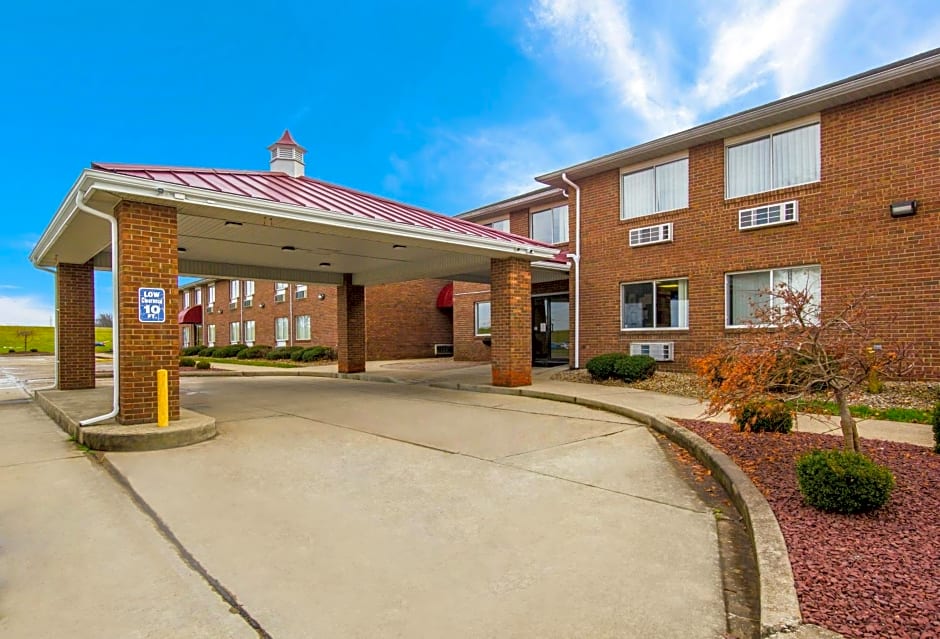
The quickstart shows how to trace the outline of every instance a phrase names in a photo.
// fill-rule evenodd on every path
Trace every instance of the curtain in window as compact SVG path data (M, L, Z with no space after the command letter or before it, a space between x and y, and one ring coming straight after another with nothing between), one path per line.
M770 138L764 138L755 141L728 148L726 154L726 167L727 197L732 198L769 190L772 188Z
M552 212L549 210L536 213L531 216L531 237L536 240L547 243L552 243Z
M278 317L275 321L275 339L278 341L285 341L289 339L288 333L289 321L287 317Z
M665 211L688 208L688 159L683 159L655 167L656 207L654 211Z
M819 125L815 124L774 135L773 140L773 183L775 189L787 186L812 182L819 179Z
M738 274L729 276L729 299L730 303L728 325L743 325L754 320L753 310L755 306L763 306L768 303L769 297L766 291L771 286L769 270L761 272Z
M557 207L552 210L553 237L552 243L560 243L568 241L568 205Z
M622 220L645 215L656 211L655 192L655 170L651 168L638 172L624 175L622 179L622 193L623 203Z
M305 315L295 317L295 337L299 340L309 340L311 335L311 331L310 316Z

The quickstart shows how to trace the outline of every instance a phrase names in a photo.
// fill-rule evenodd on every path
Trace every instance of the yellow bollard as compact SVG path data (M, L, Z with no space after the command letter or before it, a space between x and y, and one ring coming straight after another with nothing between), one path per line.
M157 427L167 427L169 423L168 398L168 371L165 369L159 369L157 372Z

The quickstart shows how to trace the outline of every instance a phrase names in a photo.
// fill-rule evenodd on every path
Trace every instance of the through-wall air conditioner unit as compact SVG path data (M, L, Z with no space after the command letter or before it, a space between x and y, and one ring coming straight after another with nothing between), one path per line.
M654 360L663 362L674 361L674 342L632 342L630 345L630 355L647 355L653 358Z
M299 290L295 292L295 299L299 299L298 300L307 298L307 291L305 290Z
M251 308L253 305L253 300L250 298L243 300L243 307L246 308Z
M231 301L229 305L229 310L236 310L238 305L238 303L236 299L235 301Z
M739 230L746 230L768 226L795 223L799 218L798 200L752 208L739 210Z
M631 247L670 242L673 240L673 225L672 222L631 229L629 231L629 244Z
M434 344L434 354L436 357L453 356L454 352L453 344Z

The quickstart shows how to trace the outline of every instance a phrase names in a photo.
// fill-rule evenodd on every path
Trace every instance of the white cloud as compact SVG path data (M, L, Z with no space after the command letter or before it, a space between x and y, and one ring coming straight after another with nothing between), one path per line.
M705 20L718 23L710 27L716 30L709 58L695 86L695 95L700 101L698 109L708 111L756 88L770 76L775 82L778 96L793 94L806 88L812 74L818 75L822 65L820 51L836 21L845 8L846 0L781 0L770 4L753 0L740 0L732 5L721 5ZM716 19L718 11L725 17Z
M594 66L619 102L619 106L636 114L655 136L687 128L693 122L693 112L675 100L676 95L664 81L670 74L658 64L659 56L649 57L643 54L635 39L633 26L623 4L612 0L536 0L533 7L534 27L547 31L551 35L555 49L563 56L574 55ZM583 74L578 79L589 78L592 74Z
M0 295L0 325L41 326L49 326L51 320L54 316L54 310L51 304L32 296L12 296Z

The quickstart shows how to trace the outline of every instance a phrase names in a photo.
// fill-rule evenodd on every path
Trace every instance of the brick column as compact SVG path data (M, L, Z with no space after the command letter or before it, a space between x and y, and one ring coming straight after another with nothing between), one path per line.
M58 389L63 390L88 389L95 387L95 330L94 271L90 262L85 264L57 264L56 291L58 309L56 323L56 349L58 356Z
M532 349L531 268L529 262L518 259L491 259L492 385L510 387L530 385L532 380Z
M365 372L366 356L366 341L365 328L366 324L365 303L365 290L363 286L353 285L351 274L344 274L343 284L337 288L338 371L342 373Z
M163 368L169 372L169 414L171 420L179 420L179 325L177 213L175 208L127 201L121 201L114 210L118 223L119 245L118 254L119 308L115 310L115 320L120 326L119 360L120 392L118 421L123 424L154 423L157 417L156 370ZM163 288L166 294L166 321L162 323L140 323L139 318L138 289L142 287Z

